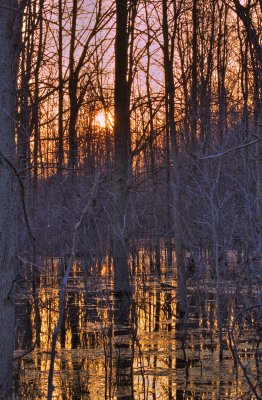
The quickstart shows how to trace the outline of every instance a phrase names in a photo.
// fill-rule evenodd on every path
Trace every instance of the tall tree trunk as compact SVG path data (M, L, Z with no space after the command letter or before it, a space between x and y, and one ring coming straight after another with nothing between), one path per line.
M257 195L257 216L259 221L262 222L262 104L260 101L257 105L257 110L256 133L258 140L256 147L256 171L257 177L256 175L257 183L256 191Z
M211 91L212 69L214 61L214 49L215 27L216 1L212 0L210 6L210 10L211 16L209 17L211 25L208 39L204 34L200 34L202 43L201 48L202 48L200 62L199 60L199 65L201 77L199 106L200 110L200 141L204 153L210 141L211 131ZM201 33L205 31L206 25L206 20L202 15ZM206 43L207 49L207 55L205 59L205 47L204 43ZM205 70L205 64L206 66L206 73Z
M43 56L43 10L44 0L39 0L39 7L38 11L39 15L39 39L35 69L34 74L35 81L34 96L34 104L32 114L32 121L34 128L34 135L33 162L33 182L35 190L37 186L38 170L38 164L39 142L40 137L39 126L39 74Z
M218 35L217 58L217 64L218 86L218 125L217 123L218 136L217 134L219 144L223 146L224 139L226 135L227 129L227 101L226 80L227 58L227 25L228 7L223 4L219 10L219 30Z
M77 167L77 154L78 150L76 126L78 113L77 88L78 82L78 76L75 71L75 51L76 33L78 4L78 0L73 0L72 16L71 39L70 43L69 66L69 98L70 106L69 129L69 146L68 165L71 171L71 172L75 172Z
M181 315L186 314L187 304L186 279L184 257L184 244L183 237L182 216L181 189L182 185L178 151L177 134L175 120L175 103L174 98L175 94L173 64L174 58L174 53L169 50L169 37L168 28L167 5L167 0L163 0L162 4L163 8L163 20L162 25L164 45L163 47L164 51L164 65L165 73L166 91L168 99L168 108L167 112L168 118L168 123L170 128L171 146L173 166L172 173L173 171L173 216L175 240L175 248L178 283L178 308Z
M58 75L59 83L58 81L59 87L59 105L58 128L58 162L57 164L58 172L61 173L64 160L64 156L63 131L63 96L64 98L63 89L64 91L63 84L63 17L62 0L59 0L59 35L58 44L59 48L58 53Z
M11 7L18 8L18 1L0 0L0 400L11 400L13 355L15 331L15 307L14 294L15 262L14 253L15 249L14 214L15 203L13 187L13 178L11 164L13 160L12 158L15 154L14 120L16 116L16 89L17 67L17 57L18 31L21 27L20 22L18 28L18 22L17 13L9 9Z
M147 7L145 11L146 13L147 37L147 44L146 48L147 56L146 82L147 98L149 114L150 140L149 138L150 161L151 180L153 208L154 215L157 215L157 192L158 194L157 179L156 164L154 148L154 129L155 131L154 122L154 111L153 102L150 83L150 75L151 59L150 46L151 42L150 33L150 28L148 16L148 12ZM155 268L156 272L160 275L161 271L160 249L160 245L159 232L154 228L155 244ZM157 226L159 222L157 218L156 219Z
M21 79L20 77L19 100L19 124L17 128L17 148L18 154L20 175L23 180L29 177L30 156L30 120L31 116L30 107L30 82L32 71L32 60L34 49L35 32L33 29L34 23L34 19L31 15L33 12L33 3L28 6L28 11L30 15L26 20L24 24L23 44L21 50L20 73Z
M77 135L76 126L78 114L77 95L77 82L75 74L71 80L69 77L69 90L70 108L69 131L69 151L68 162L69 168L71 172L76 172L78 164L78 152Z
M246 30L248 39L251 46L251 53L253 56L253 72L254 76L255 100L256 131L257 140L256 151L256 186L257 208L257 216L259 221L262 222L262 114L262 47L260 43L260 35L258 29L256 30L250 14L251 5L244 7L239 0L234 0L236 12L243 24Z
M128 196L128 189L127 185L128 175L128 169L130 153L129 145L130 127L130 114L129 110L130 98L130 92L127 80L128 66L128 34L127 30L128 12L128 0L116 0L116 29L115 52L115 116L114 137L115 143L114 166L114 199L115 203L114 234L114 284L115 292L118 293L122 291L130 293L131 289L129 278L128 255L126 231L126 219Z
M192 52L192 72L191 95L191 145L194 147L197 140L197 132L198 110L197 96L198 94L198 0L193 0L192 14L193 26Z

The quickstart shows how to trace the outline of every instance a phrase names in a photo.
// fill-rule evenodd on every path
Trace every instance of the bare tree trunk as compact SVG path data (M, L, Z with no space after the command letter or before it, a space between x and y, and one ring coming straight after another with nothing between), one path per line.
M204 34L201 35L202 47L201 57L199 63L200 72L201 76L200 91L199 107L200 111L200 141L202 145L203 152L205 152L206 148L210 141L211 132L211 91L212 69L214 61L214 51L215 29L216 0L212 0L210 7L210 11L211 15L210 20L211 27L210 28L210 32L207 43L207 55L205 59L205 48L204 44L206 39ZM201 33L204 32L206 25L206 21L204 17L202 17L201 29ZM206 65L206 74L205 71L205 63Z
M220 145L223 144L227 129L227 104L226 81L227 52L227 21L228 9L226 5L222 4L221 8L219 10L219 31L218 36L217 59L217 64L218 86L218 108L219 106L218 115L218 131L217 138Z
M64 95L63 90L64 90L63 85L63 32L63 17L62 0L59 0L59 37L58 66L58 75L59 83L58 81L59 89L59 100L58 133L58 158L57 169L60 174L63 165L64 159L63 128L63 99Z
M35 31L33 30L34 22L33 12L32 9L33 5L31 3L27 8L30 14L24 24L23 44L21 50L20 73L21 79L20 77L19 98L19 124L17 128L17 147L19 162L19 166L21 177L24 179L28 178L30 162L30 120L31 116L30 107L30 89L29 85L32 72L32 61L34 46Z
M257 214L258 220L262 222L262 115L261 117L262 109L262 47L260 43L259 31L255 27L250 14L251 6L249 3L246 7L243 7L239 0L234 0L236 12L238 16L242 22L246 30L248 39L251 46L251 50L253 57L253 69L255 88L255 103L256 125L256 133L258 141L256 147L256 180Z
M16 89L17 67L17 59L18 29L20 32L20 18L18 23L17 14L13 11L3 7L10 6L18 8L18 1L0 0L0 108L0 400L11 400L13 355L15 332L15 309L14 292L15 266L14 254L15 250L14 213L15 202L14 204L13 178L10 164L15 153L14 119L16 115Z
M192 52L193 53L192 68L192 73L191 96L191 145L194 147L197 140L197 132L198 110L198 104L197 100L198 94L198 0L193 0L192 14L193 26Z
M150 157L151 181L154 216L157 212L157 193L158 191L157 182L156 163L154 149L154 116L153 101L151 93L150 80L150 66L151 62L150 45L150 36L148 15L147 8L146 13L147 35L148 33L147 42L147 62L146 79L147 97L149 113L149 117L150 137L149 141ZM155 231L155 269L160 276L161 270L161 259L160 255L161 249L159 236L159 232Z
M166 124L165 135L165 151L166 183L166 211L167 227L166 225L167 233L166 241L167 259L167 273L170 273L172 269L172 263L173 259L172 254L172 237L173 227L172 208L171 203L172 205L172 194L171 181L170 160L171 156L170 155L171 151L170 150L170 131L168 113L166 112L165 119ZM168 110L168 101L169 101L167 92L166 90L165 97L165 107L166 111ZM185 128L185 132L188 132L187 128Z
M39 41L38 46L36 63L34 75L35 80L34 97L34 105L32 115L32 120L34 127L34 142L33 157L34 161L33 168L33 182L35 190L37 186L38 168L38 163L39 141L40 138L39 125L39 75L43 54L43 21L42 17L43 13L43 8L44 0L40 0L38 14L39 12Z
M129 111L130 95L129 86L127 81L128 65L128 34L127 30L128 10L128 4L127 0L116 0L116 11L117 13L115 51L115 121L114 134L115 144L114 167L115 174L114 175L115 180L114 191L115 208L114 241L114 284L115 292L118 293L122 291L130 293L131 289L129 277L128 256L126 229L126 220L128 196L128 189L127 185L129 160L130 154L129 148L130 124L130 115Z
M256 190L257 194L257 215L260 222L262 222L262 106L260 103L257 111L258 115L257 120L257 136L259 139L256 146L256 160L257 186Z
M75 72L75 50L76 32L77 8L77 4L78 0L73 0L72 16L71 39L70 44L69 67L69 95L70 107L69 130L69 147L68 164L70 169L75 172L77 165L77 157L78 147L77 140L76 125L78 113L77 94L78 75Z
M184 258L184 246L183 235L182 218L181 187L182 187L177 140L177 134L175 120L175 105L174 98L175 94L173 65L174 55L172 48L169 52L169 37L168 28L167 5L167 0L163 0L162 4L163 8L163 20L162 25L164 44L164 66L165 72L166 90L168 98L168 108L167 112L168 116L168 123L170 128L171 146L173 166L172 173L173 171L173 216L175 240L175 248L178 284L178 308L181 315L185 315L187 308L186 277ZM174 27L173 38L174 38L176 30L176 26Z

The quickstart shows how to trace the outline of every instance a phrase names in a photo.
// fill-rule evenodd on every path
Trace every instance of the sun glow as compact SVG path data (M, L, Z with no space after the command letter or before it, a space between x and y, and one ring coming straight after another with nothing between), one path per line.
M95 121L98 126L102 128L112 127L113 125L113 119L112 115L108 112L108 113L103 112L105 111L100 111L96 116Z

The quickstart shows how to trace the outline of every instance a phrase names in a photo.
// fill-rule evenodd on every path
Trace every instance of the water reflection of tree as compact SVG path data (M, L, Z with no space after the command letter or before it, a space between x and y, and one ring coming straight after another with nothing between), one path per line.
M160 293L158 290L156 294L155 314L155 318L154 331L155 333L159 332L160 313L160 309L161 305L160 302ZM157 365L157 359L158 345L156 341L153 346L154 353L153 368L156 369ZM153 378L152 390L153 394L153 400L156 400L156 377L154 373Z
M71 281L66 303L65 322L65 342L66 350L61 350L61 360L57 357L56 372L59 367L62 375L56 373L55 385L63 399L80 400L95 398L94 390L101 387L100 397L107 400L120 399L134 399L134 392L139 398L155 400L162 396L164 400L184 399L186 395L190 399L198 398L203 399L206 393L210 394L212 390L223 397L226 391L230 391L230 395L235 396L235 385L229 386L225 373L224 365L215 367L216 375L214 381L208 374L208 368L212 369L209 361L204 365L205 356L201 351L201 344L205 344L205 352L208 352L212 360L212 350L217 354L217 339L213 331L216 327L215 322L215 307L214 296L210 290L203 303L204 292L190 296L190 307L187 324L187 332L185 344L186 359L183 355L181 341L181 321L176 315L175 284L159 283L157 276L153 282L145 276L142 286L137 281L133 302L123 296L112 299L108 279L90 277L87 283L85 301L78 274ZM42 339L42 353L37 353L35 363L39 369L38 379L41 386L39 393L45 390L43 373L48 367L48 362L44 367L45 352L48 346L45 335ZM55 315L53 304L48 297L43 299L42 305L46 305L42 314L44 334L49 335L46 328ZM36 388L23 383L23 398L35 398ZM21 369L31 370L29 359L21 364ZM214 346L210 345L210 330L214 337ZM53 299L57 289L48 295ZM189 370L189 379L186 375L186 365ZM202 386L197 388L196 381ZM94 376L99 370L99 376ZM214 388L208 390L214 383Z
M116 373L116 395L117 399L126 400L133 400L133 374L132 367L133 369L132 350L132 333L130 321L131 301L127 296L121 294L115 297L114 318L115 325L114 331L115 345L116 361L115 359Z

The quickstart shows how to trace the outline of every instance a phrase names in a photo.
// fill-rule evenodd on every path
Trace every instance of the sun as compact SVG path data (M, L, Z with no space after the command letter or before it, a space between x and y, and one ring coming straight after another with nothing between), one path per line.
M102 128L107 128L105 127L111 126L112 128L113 123L113 119L112 115L108 112L108 113L103 112L105 111L100 111L97 115L96 114L95 121L98 126Z

